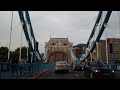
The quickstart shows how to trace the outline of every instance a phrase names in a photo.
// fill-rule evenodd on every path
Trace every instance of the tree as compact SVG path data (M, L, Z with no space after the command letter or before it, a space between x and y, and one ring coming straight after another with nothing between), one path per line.
M6 47L0 47L0 62L7 62L8 56L8 48ZM19 57L20 53L20 47L16 47L18 48L13 51L10 51L10 60L16 57ZM27 57L27 47L23 46L22 48L21 46L21 57L22 59L26 59ZM29 50L28 48L28 59L31 60L30 48Z
M7 61L8 49L7 47L0 47L0 62L6 62Z
M27 47L23 46L21 49L21 57L22 59L26 59L27 57ZM16 49L15 50L13 53L13 57L19 57L20 53L20 47L19 47ZM31 58L30 51L28 48L28 58L30 59Z

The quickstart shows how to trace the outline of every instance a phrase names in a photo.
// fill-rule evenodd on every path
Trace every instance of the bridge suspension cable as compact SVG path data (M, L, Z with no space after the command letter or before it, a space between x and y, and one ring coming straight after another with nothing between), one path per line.
M83 61L87 59L90 55L90 52L91 54L96 46L96 42L98 42L99 41L102 34L107 25L109 19L112 12L113 11L108 11L104 14L106 15L104 16L101 14L105 12L104 11L100 11L98 15L97 19L94 26L90 36L88 40L87 45L86 44L85 48L79 58L79 60L83 60ZM100 26L100 30L99 28L98 33L96 37L95 39L94 37L95 32L96 30L96 26L97 28L100 23L101 25ZM102 17L103 19L103 20L101 24L100 20ZM86 53L86 49L89 49L89 52ZM86 57L83 57L83 53L85 56Z
M12 13L11 17L11 21L10 34L10 39L9 44L8 48L9 46L8 51L8 59L10 59L10 53L11 41L12 33L12 29L13 25L12 27L13 23L13 10Z
M43 58L43 59L47 61L45 62L47 62L48 50L48 48L46 48L45 51Z
M70 53L70 54L72 61L77 61L78 59L74 54L72 48L69 49Z
M119 24L118 22L119 26L118 24L119 28L119 39L120 37L120 14L118 10L118 20Z
M21 56L22 50L21 52L22 46L22 33L23 33L21 28L21 38L20 49L19 60L20 62L21 58Z
M30 18L28 11L18 11L21 23L22 23L22 27L24 31L25 36L29 46L31 52L31 56L32 62L36 62L36 58L37 59L39 60L40 58L42 61L42 58L39 51L40 50L36 50L36 44L37 42L35 38L32 26Z
M107 12L103 11L100 11L97 18L94 26L90 36L88 40L87 45L86 45L84 50L83 50L82 54L80 54L79 58L76 58L72 50L73 49L70 49L70 53L73 59L76 60L83 60L83 61L87 59L93 51L96 46L97 42L100 40L101 36L103 33L103 32L107 25L109 19L112 12L113 11L105 11ZM24 32L30 48L32 52L33 58L34 59L36 59L37 54L36 50L35 46L36 48L36 42L33 31L29 15L28 11L22 12L24 11L18 11L19 13L20 19L23 24L23 26ZM47 58L47 48L44 55L44 58ZM103 20L100 22L100 21L102 18ZM106 13L105 14L105 15L102 14Z
M106 59L107 65L109 63L108 60L108 49L107 36L107 31L105 29L105 37L106 41L105 39L106 43Z
M120 14L118 10L118 18L119 24L118 22L119 26L118 24L119 28L119 39L120 37Z
M97 45L98 48L98 46L98 41L100 40L101 36L102 35L104 30L107 26L108 21L112 12L113 11L105 11L107 12L103 11L100 11L99 13L96 21L92 31L87 43L87 45L86 45L84 50L83 50L82 54L80 54L79 58L76 58L71 48L70 49L70 54L72 59L75 60L81 60L85 61L90 55L91 57L91 61L92 59L92 53L94 49L96 46ZM97 48L97 60L98 58L98 50L99 49Z
M27 45L27 61L28 59L28 51L29 47Z

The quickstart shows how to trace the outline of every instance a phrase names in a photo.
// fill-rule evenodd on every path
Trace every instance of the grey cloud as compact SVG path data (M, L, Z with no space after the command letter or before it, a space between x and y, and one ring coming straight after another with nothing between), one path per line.
M109 20L108 25L105 30L101 38L101 39L105 39L106 37L111 38L120 38L120 25L119 20L120 22L120 16L118 15L118 11L113 11L111 15ZM106 33L108 35L105 35L105 31ZM119 16L119 17L118 18L118 16Z
M50 33L53 38L60 37L69 37L69 41L73 42L74 45L80 43L86 43L89 37L96 20L98 13L98 11L29 11L30 16L32 25L34 32L36 40L39 42L39 46L40 52L44 52L44 48L45 44L49 39L50 37ZM11 11L4 11L6 12L1 11L0 14L0 45L4 45L8 46L9 40L10 23L11 17ZM14 11L13 31L12 36L12 45L11 49L14 50L15 48L20 46L20 36L21 28L19 16L17 11ZM111 15L110 21L109 24L111 26L106 29L109 37L113 34L117 36L116 33L117 31L117 34L119 30L118 25L118 17L116 12L115 14ZM23 35L23 45L26 45L26 40L24 34ZM111 33L111 31L115 30L115 29L117 30L115 32ZM102 38L106 37L105 36L103 33Z

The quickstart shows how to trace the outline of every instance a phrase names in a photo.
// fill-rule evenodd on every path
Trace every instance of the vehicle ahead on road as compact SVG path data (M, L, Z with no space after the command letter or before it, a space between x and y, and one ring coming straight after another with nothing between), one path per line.
M86 63L83 70L84 70L84 74L85 76L89 76L91 78L101 78L108 77L106 78L110 77L108 78L113 78L114 74L114 70L113 70L107 66L107 65L100 61L90 61Z
M72 64L72 69L75 70L83 70L83 68L85 64L84 62L80 61L74 61Z
M69 70L67 61L57 61L55 67L55 72L63 71L68 72L68 70Z

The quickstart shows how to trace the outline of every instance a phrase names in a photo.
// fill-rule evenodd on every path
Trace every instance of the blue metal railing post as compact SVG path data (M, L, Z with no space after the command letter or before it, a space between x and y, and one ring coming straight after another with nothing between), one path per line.
M0 80L1 78L1 72L2 74L1 69L1 64L0 67Z
M3 78L8 79L6 78L11 79L20 79L28 77L27 76L32 74L32 76L38 74L39 72L50 68L53 67L54 64L49 63L45 64L37 63L21 64L9 64L4 63L0 64L0 79ZM9 71L6 71L6 68L4 68L5 72L3 72L1 70L1 65L5 66L8 65L11 67ZM12 70L12 75L14 76L10 76L11 72ZM5 73L5 75L2 75L2 73L4 74ZM21 72L21 68L22 66L22 70Z
M28 65L24 63L23 66L23 75L26 76L25 72L26 70L25 64L27 67Z
M19 79L19 64L15 64L16 70L16 79Z
M31 62L31 66L32 74L33 76L33 64Z

